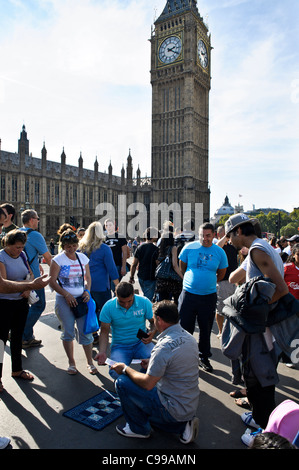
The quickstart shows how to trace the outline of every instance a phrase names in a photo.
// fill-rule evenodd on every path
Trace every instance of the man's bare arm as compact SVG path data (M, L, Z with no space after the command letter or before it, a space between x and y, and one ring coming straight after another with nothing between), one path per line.
M274 294L270 302L273 303L278 300L289 292L288 287L283 278L279 272L270 256L263 251L259 249L255 248L250 253L252 259L264 276L270 278L272 282L276 285L276 289Z

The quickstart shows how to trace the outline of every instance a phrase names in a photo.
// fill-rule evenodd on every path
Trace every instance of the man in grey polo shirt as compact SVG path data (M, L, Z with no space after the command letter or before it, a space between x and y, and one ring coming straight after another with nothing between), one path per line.
M195 415L197 410L199 394L198 381L198 349L196 339L180 326L177 307L173 302L163 301L153 305L155 327L159 332L158 341L151 353L150 359L142 362L142 366L147 369L145 374L138 372L122 363L115 364L111 367L119 376L115 383L126 421L126 426L116 426L117 432L126 437L149 438L152 424L167 432L180 434L180 441L185 444L191 442L196 438L198 431L198 419Z

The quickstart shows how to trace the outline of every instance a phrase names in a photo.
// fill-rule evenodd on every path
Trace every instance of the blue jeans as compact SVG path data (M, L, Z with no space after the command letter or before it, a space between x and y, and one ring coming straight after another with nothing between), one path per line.
M123 363L129 366L133 359L146 359L150 358L151 352L154 346L153 343L145 344L140 340L136 343L127 345L118 344L111 347L111 359L114 361ZM110 376L115 380L120 376L116 372L110 369L109 372ZM144 372L144 369L141 370Z
M84 334L84 327L86 316L75 318L74 314L63 296L56 295L55 312L61 324L62 333L61 334L61 340L68 342L72 342L76 338L80 345L90 345L93 341L93 334Z
M45 293L44 289L40 289L42 290L36 290L36 292L39 298L39 301L34 304L35 305L30 306L29 311L26 322L23 335L23 341L29 341L34 338L33 332L33 328L36 323L40 317L44 310L46 305L45 297Z
M159 398L158 392L156 387L149 391L142 388L134 383L130 378L125 375L119 375L116 381L115 386L120 399L124 416L132 431L139 434L148 435L151 429L151 424L166 432L181 434L185 431L186 422L179 422L173 418L167 410L162 404Z
M154 280L143 280L140 278L138 278L139 283L143 293L145 297L146 297L151 301L152 301L154 294L156 285L156 281Z

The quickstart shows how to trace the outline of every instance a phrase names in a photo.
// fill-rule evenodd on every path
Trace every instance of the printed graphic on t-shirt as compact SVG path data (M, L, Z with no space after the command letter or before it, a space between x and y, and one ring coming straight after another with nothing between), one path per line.
M79 264L74 264L76 265L65 265L61 266L60 272L59 275L59 279L62 284L64 287L75 288L79 288L83 286L82 272L81 268Z
M211 254L199 253L197 261L197 268L200 268L207 265L209 261L212 261L213 257L213 255Z

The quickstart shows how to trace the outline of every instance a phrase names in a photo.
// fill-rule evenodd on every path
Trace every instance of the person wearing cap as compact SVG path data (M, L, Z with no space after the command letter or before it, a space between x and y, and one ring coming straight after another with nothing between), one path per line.
M273 297L268 304L272 304L284 296L288 294L288 287L284 280L284 270L283 263L280 256L269 244L266 240L257 237L255 227L258 223L258 219L250 219L244 214L235 214L227 220L225 227L225 234L230 237L232 245L239 251L243 246L249 248L247 259L246 282L257 276L263 276L270 279L276 286ZM252 411L242 415L243 422L250 426L258 426L265 428L271 413L275 407L275 386L279 380L276 371L278 359L272 341L272 334L267 327L265 333L256 334L251 336L259 336L260 341L266 348L259 356L259 361L262 368L263 355L267 356L273 366L271 370L267 372L263 378L263 386L252 370L250 356L247 357L246 366L244 369L244 378L247 391L247 395Z
M288 245L283 251L289 255L287 256L290 256L292 252L292 247L297 243L299 243L299 235L294 235L290 238L286 239L286 240L288 243Z
M200 360L198 365L207 372L212 372L213 368L208 359L212 356L210 341L211 332L215 316L217 297L217 283L221 281L224 277L228 266L228 261L224 250L213 243L214 233L214 226L208 222L199 227L199 241L190 242L184 246L179 256L180 270L184 274L183 281L183 288L180 296L178 302L181 326L191 334L194 332L196 320L200 331L198 347Z

